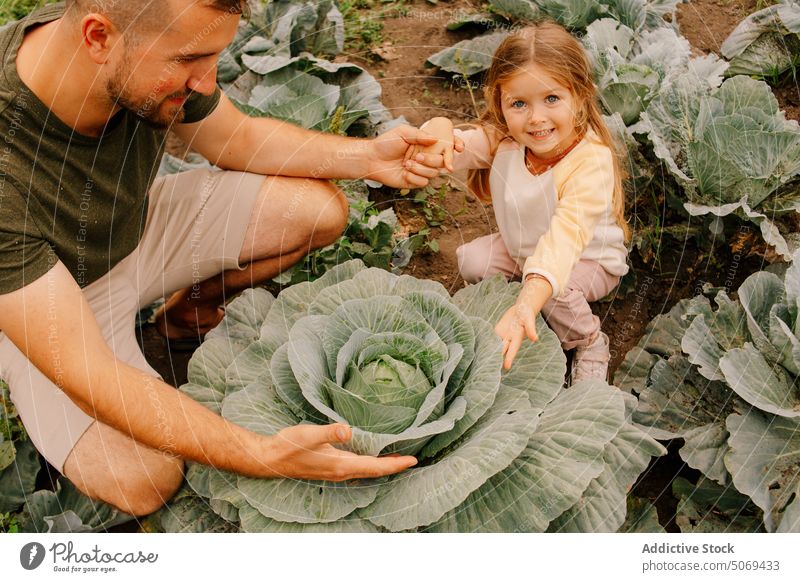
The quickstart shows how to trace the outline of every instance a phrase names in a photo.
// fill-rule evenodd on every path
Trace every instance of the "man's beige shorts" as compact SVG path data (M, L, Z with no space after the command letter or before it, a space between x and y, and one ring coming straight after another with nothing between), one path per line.
M265 178L256 174L203 170L194 170L157 179L151 189L148 219L142 239L136 249L104 276L83 290L106 340L118 359L154 375L159 376L147 363L139 347L135 332L135 317L141 308L177 290L192 286L224 270L241 268L238 260L252 211ZM9 385L12 399L34 444L52 466L61 471L70 452L86 430L96 421L82 411L32 364L4 335L0 333L0 375Z

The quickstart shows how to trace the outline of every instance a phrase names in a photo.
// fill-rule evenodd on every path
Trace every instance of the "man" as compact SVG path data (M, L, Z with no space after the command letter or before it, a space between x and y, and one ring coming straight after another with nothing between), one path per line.
M165 330L202 331L217 322L225 295L274 276L309 252L335 241L347 222L347 202L340 191L324 179L366 177L397 187L423 187L443 163L440 156L419 156L403 161L411 147L436 141L413 128L401 128L370 141L312 133L277 121L244 117L215 86L217 57L234 37L245 2L234 0L67 0L66 5L49 6L0 32L3 73L0 82L0 306L0 369L32 440L42 454L83 492L137 516L158 509L181 485L184 458L252 476L339 480L392 474L414 465L414 457L365 458L332 447L351 438L347 425L297 426L267 438L231 424L162 382L145 361L136 343L133 324L136 310L160 296L172 296L163 317ZM154 180L167 126L225 172L196 171Z

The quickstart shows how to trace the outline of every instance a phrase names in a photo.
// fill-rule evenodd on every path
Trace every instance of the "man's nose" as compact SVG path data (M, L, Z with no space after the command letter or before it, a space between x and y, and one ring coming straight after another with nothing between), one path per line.
M217 66L215 62L212 68L205 68L193 73L187 82L187 86L191 91L206 95L212 95L216 87L216 78Z

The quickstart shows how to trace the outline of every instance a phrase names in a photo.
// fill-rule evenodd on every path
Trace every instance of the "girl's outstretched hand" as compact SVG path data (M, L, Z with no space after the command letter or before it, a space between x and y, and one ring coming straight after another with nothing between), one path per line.
M538 336L536 332L536 313L527 303L519 301L508 309L496 326L495 331L503 343L504 369L509 370L518 352L525 337L534 342L538 341Z
M426 166L432 168L438 168L447 172L453 172L453 163L454 151L462 152L464 148L463 140L454 136L452 121L446 118L440 117L432 119L425 124L422 131L437 139L436 143L426 146L417 145L407 151L405 163L407 169L411 171L418 165Z
M552 285L543 277L534 276L525 283L514 306L508 309L495 327L495 331L503 343L504 369L509 370L520 348L525 337L534 342L538 341L538 335L536 331L536 319L542 307L552 295Z

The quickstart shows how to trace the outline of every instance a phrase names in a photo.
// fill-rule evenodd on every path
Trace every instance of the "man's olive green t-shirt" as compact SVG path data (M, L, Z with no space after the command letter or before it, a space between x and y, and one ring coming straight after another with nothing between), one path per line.
M61 18L64 10L63 4L44 8L0 29L0 183L0 294L8 293L30 284L48 271L60 260L82 288L96 281L136 248L144 228L148 209L148 192L156 176L164 148L166 131L149 126L127 110L120 111L112 118L101 136L91 137L80 134L56 117L19 78L15 60L26 28ZM186 101L184 123L199 121L211 113L218 103L220 95L218 88L212 96L193 95Z

